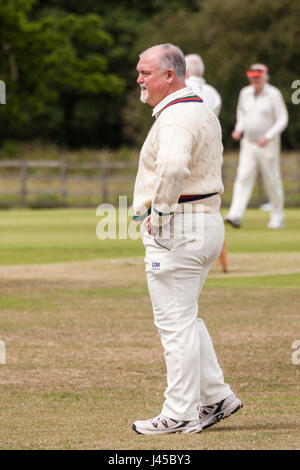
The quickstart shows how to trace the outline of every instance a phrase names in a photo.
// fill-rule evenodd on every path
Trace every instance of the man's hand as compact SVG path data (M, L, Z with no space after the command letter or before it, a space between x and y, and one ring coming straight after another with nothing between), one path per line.
M232 139L236 141L239 141L242 137L242 133L236 130L234 130L231 135Z
M147 224L147 230L150 235L151 235L151 219L152 218L148 217Z
M258 139L257 144L262 147L266 145L268 143L268 139L266 137L262 137Z

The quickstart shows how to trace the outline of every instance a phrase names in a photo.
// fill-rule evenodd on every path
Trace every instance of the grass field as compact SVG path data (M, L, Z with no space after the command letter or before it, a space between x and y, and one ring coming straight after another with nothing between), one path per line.
M62 209L58 210L1 210L0 225L0 339L6 343L6 365L0 365L1 406L0 449L264 449L300 449L300 366L292 363L292 343L300 337L300 210L286 210L287 229L275 231L266 229L268 214L257 210L247 210L242 230L226 229L226 242L228 251L229 273L224 275L218 265L212 269L199 302L199 314L205 321L211 334L226 380L244 403L244 408L231 418L198 435L172 435L151 437L136 435L130 428L134 420L152 417L160 412L166 380L162 346L153 322L151 307L146 285L143 260L144 249L140 240L97 240L96 233L97 218L95 210Z

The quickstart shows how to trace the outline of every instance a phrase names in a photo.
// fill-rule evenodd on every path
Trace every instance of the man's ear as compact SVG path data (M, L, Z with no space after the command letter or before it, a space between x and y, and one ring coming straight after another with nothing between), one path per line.
M175 79L175 75L173 70L172 69L168 69L167 72L167 80L170 85Z

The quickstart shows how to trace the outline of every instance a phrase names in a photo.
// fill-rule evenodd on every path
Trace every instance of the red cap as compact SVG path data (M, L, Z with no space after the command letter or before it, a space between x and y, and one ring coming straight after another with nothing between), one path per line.
M254 78L263 76L263 75L268 73L268 67L263 64L253 64L255 65L251 65L249 69L246 72L247 77L250 78Z

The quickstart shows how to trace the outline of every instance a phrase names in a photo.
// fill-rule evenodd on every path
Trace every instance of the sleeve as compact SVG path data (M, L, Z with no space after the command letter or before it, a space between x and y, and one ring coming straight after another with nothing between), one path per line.
M243 94L243 90L242 90L239 95L237 107L236 112L236 119L235 130L241 133L244 132L243 125L243 117L242 108Z
M175 125L168 125L160 129L158 133L158 151L156 164L154 188L152 203L151 224L154 227L158 227L168 223L177 205L179 197L182 194L184 178L190 175L189 166L191 158L194 140L192 134L188 129Z
M219 116L221 110L222 104L222 100L220 95L216 90L215 94L215 98L214 103L213 110L217 117L218 116Z
M288 122L288 114L286 106L281 93L278 89L272 96L272 103L275 119L273 126L266 132L265 137L269 140L282 133L287 126Z

